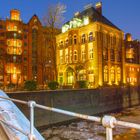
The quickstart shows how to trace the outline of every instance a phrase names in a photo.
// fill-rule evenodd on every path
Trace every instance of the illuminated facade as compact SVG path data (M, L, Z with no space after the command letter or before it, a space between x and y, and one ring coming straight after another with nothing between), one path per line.
M0 83L4 85L7 85L11 83L17 85L21 85L27 80L35 80L37 81L39 85L41 85L45 83L54 79L54 69L53 54L50 47L51 45L51 40L49 36L50 32L49 33L49 28L45 27L44 28L36 15L33 16L27 24L23 23L20 16L20 11L14 9L10 11L10 17L5 20L0 20L0 55L1 53L0 60Z
M132 38L131 34L127 33L129 34L126 34L125 40L124 42L125 46L124 50L125 48L125 62L124 67L125 65L125 75L126 79L125 80L127 84L134 85L140 85L140 78L139 80L140 74L140 41L136 40L132 40Z
M95 8L90 5L86 6L84 11L75 13L75 15L73 19L63 25L61 34L57 35L56 39L57 45L57 58L58 78L58 82L63 86L67 85L71 86L75 86L77 81L81 80L85 80L89 82L88 88L95 88L99 86L108 85L118 85L122 83L125 83L125 79L124 75L123 66L125 62L125 55L122 54L124 50L124 43L123 41L124 35L123 31L122 31L102 15L102 3L97 3Z

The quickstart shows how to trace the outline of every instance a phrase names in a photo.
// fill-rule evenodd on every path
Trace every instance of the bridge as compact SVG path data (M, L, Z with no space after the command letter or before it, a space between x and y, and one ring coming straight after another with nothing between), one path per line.
M30 128L29 132L26 132L16 126L15 125L8 122L7 122L6 118L5 120L1 119L0 120L1 127L0 131L6 133L0 133L2 134L6 134L1 136L4 137L2 138L6 137L7 132L4 131L7 129L1 129L4 128L3 125L19 132L25 135L30 140L41 140L36 138L34 126L34 109L37 108L41 109L58 113L75 117L80 118L86 120L97 122L102 124L106 129L106 140L113 140L113 128L115 128L118 124L118 126L122 126L130 128L140 129L140 124L138 124L122 121L117 120L114 116L110 116L106 115L102 117L93 116L89 115L82 114L69 111L56 108L46 106L39 104L38 104L34 101L25 101L12 98L1 96L0 95L0 99L6 100L7 101L11 101L17 103L19 103L25 105L29 107L30 115Z

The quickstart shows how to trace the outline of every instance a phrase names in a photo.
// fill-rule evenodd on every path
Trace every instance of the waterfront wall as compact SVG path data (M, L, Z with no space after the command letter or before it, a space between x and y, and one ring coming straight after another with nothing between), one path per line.
M80 113L91 115L100 114L106 112L114 111L124 109L122 108L131 107L140 104L140 94L139 87L124 87L120 88L110 87L105 87L107 88L91 89L87 89L71 90L67 90L47 91L27 92L6 93L10 96L10 97L27 101L32 100L36 101L39 105L40 104L51 107L55 107L61 109L63 109L75 112ZM73 119L73 118L68 116L39 109L35 109L35 124L38 128L39 127L56 123L58 123ZM17 104L21 110L25 113L25 114L29 119L29 109L27 106L23 105Z

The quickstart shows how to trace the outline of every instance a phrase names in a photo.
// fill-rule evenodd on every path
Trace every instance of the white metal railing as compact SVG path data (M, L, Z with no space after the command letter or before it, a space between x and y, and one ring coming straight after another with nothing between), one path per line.
M30 132L29 134L25 132L23 132L20 130L16 129L16 127L12 126L10 124L10 127L14 127L13 128L28 136L29 140L35 140L34 129L33 130L34 126L34 107L35 107L46 110L55 112L71 116L84 119L87 120L98 122L103 124L102 125L106 128L106 140L113 140L113 135L112 131L115 126L117 125L131 128L140 129L140 124L130 123L131 122L118 121L115 117L111 116L109 116L105 115L105 116L101 118L102 117L98 117L86 115L72 112L64 110L51 107L49 107L38 104L34 101L27 101L29 102L25 101L19 100L18 99L8 98L0 96L0 98L7 100L8 100L18 103L24 104L29 106L30 110ZM9 125L9 124L6 123L6 125Z

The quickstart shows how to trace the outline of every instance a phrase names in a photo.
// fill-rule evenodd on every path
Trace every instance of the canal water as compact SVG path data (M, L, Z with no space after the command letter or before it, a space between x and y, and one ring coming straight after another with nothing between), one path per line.
M70 125L65 125L54 127L49 128L43 131L42 134L43 135L45 139L50 140L105 140L106 138L105 129L101 124L89 121L85 121L74 122L69 124ZM139 130L132 128L127 128L120 126L116 126L113 130L113 136L114 140L140 140L140 130ZM127 109L126 109L119 113L113 113L108 115L110 115L115 116L117 119L118 120L126 121L140 124L140 106L139 106L131 108Z

